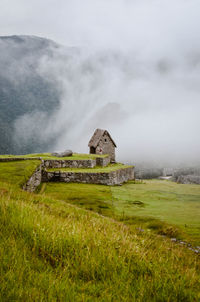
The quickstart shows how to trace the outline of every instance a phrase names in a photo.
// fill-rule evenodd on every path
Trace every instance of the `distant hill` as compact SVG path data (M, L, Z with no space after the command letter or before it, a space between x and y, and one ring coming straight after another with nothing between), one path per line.
M58 45L52 41L47 39L31 36L2 36L0 39L0 119L0 154L6 154L11 153L15 154L42 151L55 141L54 136L45 138L41 141L35 141L34 137L25 140L23 144L19 142L15 134L15 122L25 114L29 113L31 114L38 111L43 112L49 117L56 109L59 105L60 92L56 85L52 85L51 81L47 79L38 71L38 67L43 57L51 58L53 54L53 49L58 48Z

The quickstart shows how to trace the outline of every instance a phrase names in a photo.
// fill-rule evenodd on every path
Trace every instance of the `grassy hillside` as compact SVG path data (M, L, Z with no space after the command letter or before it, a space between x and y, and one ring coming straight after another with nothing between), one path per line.
M40 150L44 150L54 143L56 143L56 137L54 133L48 138L43 136L42 141L38 134L45 126L56 110L59 106L60 100L60 94L59 87L40 72L41 60L45 57L52 60L53 54L53 50L58 46L54 42L47 39L30 36L0 36L0 122L0 153L26 153ZM18 131L16 131L16 122L23 119L26 115L29 120L25 125L17 126ZM39 118L35 124L30 120L34 114L41 113L43 118ZM43 125L43 121L44 115L47 122Z
M151 229L159 234L163 234L172 237L177 237L188 241L196 245L200 245L200 185L186 185L174 183L169 181L157 180L148 180L144 182L129 182L120 186L113 186L111 187L99 185L54 183L43 184L41 193L62 201L76 205L125 222L127 224L133 225L137 227Z
M54 195L52 185L42 186L40 195L24 192L12 182L8 183L2 173L0 174L0 301L146 301L199 301L200 297L199 288L200 284L199 257L189 250L173 243L165 237L160 237L146 230L142 232L121 222L78 207L67 202L78 204L75 197L81 202L98 202L108 206L107 200L116 194L121 199L119 192L111 190L125 189L128 195L127 187L110 187L91 185L74 184L70 189L69 185L55 186ZM110 213L121 207L111 205L117 200L115 195L115 200L110 200ZM16 183L19 184L23 179L23 172ZM29 161L22 161L26 172L26 166ZM68 194L68 198L64 199L65 194ZM63 195L59 195L58 188Z

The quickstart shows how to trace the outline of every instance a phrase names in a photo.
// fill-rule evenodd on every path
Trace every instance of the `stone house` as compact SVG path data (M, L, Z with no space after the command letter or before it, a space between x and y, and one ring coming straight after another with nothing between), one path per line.
M90 154L106 154L110 155L111 161L111 162L115 162L115 151L116 145L112 138L107 130L97 129L96 129L91 139L90 140L88 145L90 149Z

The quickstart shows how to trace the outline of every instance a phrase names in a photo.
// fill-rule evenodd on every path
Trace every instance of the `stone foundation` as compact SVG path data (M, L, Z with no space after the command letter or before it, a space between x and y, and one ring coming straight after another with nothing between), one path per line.
M103 167L107 166L110 162L111 161L110 156L106 156L108 157L102 157L96 158L96 165L98 166L102 166Z
M134 167L120 168L117 170L109 172L94 172L91 170L91 172L66 172L56 171L50 172L46 171L46 168L55 168L59 169L69 167L67 168L92 168L96 166L96 165L104 167L110 163L110 157L106 156L93 159L83 160L42 160L40 165L35 171L28 181L23 186L23 190L31 192L34 192L37 187L43 182L55 182L53 181L62 182L70 182L83 183L94 184L113 185L117 185L126 182L126 181L134 179ZM1 163L2 162L16 161L23 160L38 160L38 158L16 158L8 158L0 158Z
M93 159L85 160L64 160L58 159L60 160L43 160L42 162L44 167L47 168L63 168L67 167L70 168L92 168L96 166L96 159L92 160Z
M120 169L115 171L102 173L86 172L88 173L82 172L70 172L52 171L54 172L43 171L42 180L44 182L66 182L85 183L94 184L113 185L117 185L125 182L129 180L133 180L134 178L134 170L133 166L128 168Z
M73 168L92 168L96 166L96 165L99 166L105 167L106 166L110 163L110 157L108 156L106 157L100 157L95 159L81 160L64 160L60 159L52 160L43 160L43 166L46 168L66 168L64 167Z
M42 180L42 165L40 165L35 171L33 174L23 187L23 190L30 192L34 192L39 185L41 184Z

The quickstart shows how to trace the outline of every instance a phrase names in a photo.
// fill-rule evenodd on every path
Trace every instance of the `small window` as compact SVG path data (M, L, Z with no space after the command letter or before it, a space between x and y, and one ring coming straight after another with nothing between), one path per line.
M105 137L104 142L107 142L107 139Z

